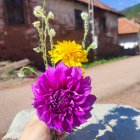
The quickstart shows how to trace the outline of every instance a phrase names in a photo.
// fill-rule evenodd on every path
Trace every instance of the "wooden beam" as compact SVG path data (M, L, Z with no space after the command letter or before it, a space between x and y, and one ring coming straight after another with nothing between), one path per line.
M4 66L5 67L0 67L0 74L5 72L9 72L9 71L18 69L31 63L28 59L24 59L19 61L11 63L10 63Z
M0 67L2 67L10 63L10 61L4 61L0 62Z

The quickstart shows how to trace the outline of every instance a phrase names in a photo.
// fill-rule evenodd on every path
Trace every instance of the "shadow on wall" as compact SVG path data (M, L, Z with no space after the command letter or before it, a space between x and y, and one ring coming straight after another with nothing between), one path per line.
M117 108L112 109L104 118L103 120L98 120L100 121L96 124L91 124L87 126L82 129L77 131L69 136L66 140L140 140L140 112L131 108L119 107L115 107ZM111 123L109 122L113 122ZM114 125L113 123L114 122Z

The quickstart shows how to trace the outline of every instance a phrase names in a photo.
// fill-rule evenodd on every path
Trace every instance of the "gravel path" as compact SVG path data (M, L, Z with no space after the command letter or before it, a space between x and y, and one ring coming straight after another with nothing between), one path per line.
M92 84L93 88L92 94L93 92L97 97L98 98L97 103L109 103L126 104L131 105L135 107L140 108L140 56L134 56L136 57L131 57L126 59L111 63L98 66L94 68L90 68L86 70L86 74L90 75L93 80ZM31 104L32 102L32 98L31 85L32 81L29 81L26 83L18 85L18 87L13 87L9 89L2 88L0 87L0 139L6 132L13 119L17 112L22 111L20 110L32 108ZM1 86L4 87L1 82L0 85Z

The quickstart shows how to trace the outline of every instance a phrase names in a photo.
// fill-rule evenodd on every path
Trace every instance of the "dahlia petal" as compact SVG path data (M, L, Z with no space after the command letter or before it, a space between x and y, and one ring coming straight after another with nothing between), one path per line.
M83 116L82 117L86 120L92 117L91 113L87 113Z
M79 67L71 67L72 71L71 72L72 77L78 80L80 80L82 76L82 69Z
M67 132L71 133L72 131L72 125L70 124L69 123L67 119L65 119L63 123L63 129Z
M77 126L77 127L81 125L82 124L80 119L78 118L80 117L74 114L74 119L73 126Z
M62 131L62 123L56 116L54 121L53 119L55 126L55 130L59 132L60 134Z
M73 112L78 116L82 116L86 114L84 113L86 112L77 110Z
M81 80L81 89L89 89L89 88L91 84L91 78L89 77L87 77Z
M61 61L57 66L55 70L56 71L60 69L63 71L67 70L68 67L63 63Z
M87 120L81 116L78 116L77 118L82 125L84 123L87 122Z
M69 123L70 126L72 126L73 122L73 115L71 114L67 114L65 118L66 118L68 123Z
M91 107L94 103L96 101L96 97L93 95L89 95L86 99L86 100L82 105L82 107Z
M74 100L76 105L80 105L84 103L85 103L86 99L87 98L81 95L74 95Z
M35 98L40 99L41 99L41 96L39 94L39 90L34 83L32 86L32 90L34 94Z
M76 92L77 91L79 90L80 86L80 81L79 80L74 82L73 83L71 90Z

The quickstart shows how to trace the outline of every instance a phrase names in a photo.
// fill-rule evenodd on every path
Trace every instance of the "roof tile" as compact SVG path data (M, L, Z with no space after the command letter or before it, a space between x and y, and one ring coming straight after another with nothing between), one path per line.
M120 18L118 21L118 33L121 34L125 34L136 33L140 32L140 25L133 22L125 18Z

